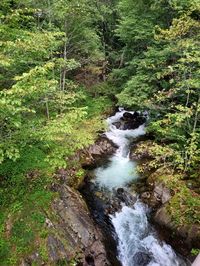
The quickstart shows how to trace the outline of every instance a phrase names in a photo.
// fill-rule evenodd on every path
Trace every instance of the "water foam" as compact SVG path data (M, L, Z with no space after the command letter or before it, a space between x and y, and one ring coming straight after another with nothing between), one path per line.
M139 178L138 177L136 170L136 163L135 163L131 161L126 157L113 156L112 158L111 156L110 162L107 167L101 167L96 169L95 174L96 178L95 182L101 187L105 187L110 190L125 186L129 183L135 179Z
M153 266L186 266L187 264L181 259L176 255L172 248L163 241L159 241L156 233L150 226L147 220L147 213L148 209L144 204L139 201L137 201L132 208L124 206L121 211L111 216L112 222L114 226L116 233L118 237L118 247L119 259L123 266L139 266L138 261L137 254L146 254L147 262L143 261L144 265Z

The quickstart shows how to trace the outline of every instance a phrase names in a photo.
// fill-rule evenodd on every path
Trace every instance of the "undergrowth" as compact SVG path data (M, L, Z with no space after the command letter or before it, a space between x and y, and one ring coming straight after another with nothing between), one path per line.
M68 154L65 152L68 144L57 142L57 145L51 146L52 150L44 145L44 142L39 141L21 148L21 157L14 162L10 160L6 160L0 167L0 258L0 265L4 266L19 265L22 259L38 249L43 261L48 261L48 254L45 240L48 235L48 230L45 224L47 213L51 213L50 208L52 200L57 197L57 193L50 191L50 184L55 181L54 173L58 167L57 161L66 160ZM92 100L91 96L87 96L85 100L85 105L87 105L87 115L85 119L73 127L73 133L80 145L77 145L77 149L93 143L98 131L100 131L106 126L102 122L102 114L111 108L111 102L107 97L102 97ZM74 177L78 179L83 178L84 172L79 166ZM66 162L66 168L72 167L73 162ZM56 151L59 147L60 154L56 158ZM76 143L74 144L74 153L76 150ZM60 156L62 153L62 159Z

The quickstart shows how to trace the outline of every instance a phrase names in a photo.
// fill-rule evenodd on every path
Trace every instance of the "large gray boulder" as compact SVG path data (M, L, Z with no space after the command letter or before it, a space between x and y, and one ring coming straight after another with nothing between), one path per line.
M76 254L79 254L79 261L84 265L91 265L100 266L109 265L106 256L106 252L103 243L103 238L101 233L98 229L94 224L92 218L90 217L88 208L80 193L65 185L59 188L60 198L56 199L53 204L53 209L56 214L59 218L57 224L55 224L55 231L63 238L67 240L67 244L63 248L66 252L63 251L62 256L68 260L70 260L70 254L71 258L76 257ZM59 252L55 257L56 249L57 245L52 245L49 241L49 248L51 260L58 259L60 252L60 247ZM55 246L53 253L51 249ZM59 244L61 248L63 244Z
M174 222L173 218L170 214L167 209L167 205L164 205L157 210L153 218L155 224L160 226L163 230L168 230L166 231L171 232L174 237L177 236L180 240L180 237L189 248L193 247L200 248L200 226L197 224L192 224L178 225L178 224Z
M47 257L45 262L37 250L33 254L22 260L21 266L41 265L69 265L73 261L78 265L87 266L91 265L100 266L106 266L110 265L107 259L105 249L103 243L103 237L99 229L95 225L89 213L87 206L80 193L65 184L57 187L59 196L53 201L51 211L49 209L47 216L50 216L46 220L46 225L48 233L45 246L47 250Z
M82 160L81 159L82 164L84 167L91 166L97 166L98 163L103 159L113 154L114 154L118 147L116 144L115 144L105 136L101 136L93 145L89 146L90 147L86 149L81 152L81 156Z

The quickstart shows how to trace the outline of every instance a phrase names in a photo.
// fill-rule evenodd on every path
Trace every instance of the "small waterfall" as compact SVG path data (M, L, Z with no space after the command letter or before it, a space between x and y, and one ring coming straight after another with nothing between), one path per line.
M185 261L176 254L171 247L164 242L159 240L159 238L156 232L149 223L147 218L149 210L147 206L138 200L137 199L136 203L128 206L124 205L120 211L110 215L110 218L113 226L116 233L118 245L118 258L123 266L184 266L189 265ZM137 137L145 134L145 125L142 125L136 129L132 130L124 130L118 129L112 124L118 122L126 111L121 108L115 115L107 119L109 130L105 133L108 138L118 145L118 148L115 154L110 158L109 163L104 166L100 167L95 170L95 178L93 182L99 189L101 191L109 191L110 194L118 188L128 189L128 184L139 178L136 169L136 162L129 160L130 144L133 139ZM132 114L135 112L129 112Z
M123 187L138 177L136 170L136 163L129 159L129 145L131 140L136 137L141 136L145 134L145 128L143 124L138 128L134 130L121 130L116 128L112 123L119 121L125 112L124 110L117 113L113 116L107 119L108 124L110 129L105 133L107 137L115 143L118 147L118 148L114 156L111 157L109 165L106 167L101 167L96 169L95 173L96 177L95 182L101 187L105 187L109 189Z

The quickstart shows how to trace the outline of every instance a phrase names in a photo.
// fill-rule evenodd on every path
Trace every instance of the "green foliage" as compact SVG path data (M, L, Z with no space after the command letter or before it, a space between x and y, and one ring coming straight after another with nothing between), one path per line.
M193 256L198 256L198 255L200 252L200 250L198 249L193 249L192 248L191 253Z
M197 194L188 189L183 183L181 184L179 183L180 187L176 188L176 193L175 195L170 202L168 208L168 210L176 224L180 226L187 224L194 224L199 222L200 218L198 207L200 203L200 199Z
M103 51L93 12L97 8L87 0L73 1L64 0L56 1L3 0L0 4L0 32L1 36L0 47L0 184L0 260L2 265L20 265L22 257L26 257L34 251L38 250L44 261L48 263L48 254L44 243L48 234L45 222L52 200L58 195L50 191L51 182L56 182L53 177L57 169L63 167L71 168L73 164L77 164L74 183L78 183L83 178L84 172L80 170L80 163L74 162L70 159L79 150L92 143L96 136L96 132L104 127L100 117L111 105L110 100L102 94L99 98L93 97L82 85L75 82L75 77L81 67L103 59Z
M123 57L123 62L120 69L114 69L112 76L114 82L122 89L117 95L119 105L134 109L145 110L149 111L148 132L155 137L154 141L142 143L137 152L141 154L148 153L150 160L140 167L140 171L155 171L155 178L160 180L173 190L175 194L169 204L169 212L174 220L178 225L199 223L200 218L198 213L199 195L197 189L187 187L187 180L192 180L198 186L199 179L200 143L200 71L200 55L199 51L200 37L200 2L195 0L171 1L143 1L119 0L119 7L120 21L116 33L124 44L122 49Z
M129 49L137 45L140 49L132 48L131 57L126 58L128 66L121 71L126 71L128 80L123 89L117 96L120 105L126 106L139 109L149 110L151 119L148 130L154 134L158 143L158 148L154 155L158 157L157 151L160 149L160 157L166 157L166 149L171 149L172 159L169 155L169 159L179 170L191 172L198 171L199 151L200 145L199 138L199 101L200 97L199 82L199 65L200 59L199 48L200 34L199 36L200 24L198 19L196 19L199 13L199 4L195 1L159 1L164 8L162 11L155 1L142 2L137 4L134 2L123 0L120 1L121 19L117 32L125 43L125 49ZM143 8L145 10L144 14L145 18L139 14ZM168 11L167 16L162 16L163 12ZM163 148L164 143L168 144ZM147 26L142 26L144 22ZM148 34L150 28L151 35ZM140 23L136 23L140 19Z
M37 247L43 259L47 263L47 253L44 241L48 233L44 225L46 214L52 200L56 195L49 190L54 171L62 167L69 168L76 165L72 182L75 187L84 176L79 162L71 160L76 152L94 142L96 133L105 127L101 120L101 115L111 107L112 103L110 99L117 99L120 106L149 111L148 131L155 136L155 140L147 149L152 159L148 166L152 169L165 168L173 169L173 178L168 177L170 186L183 184L172 200L170 211L176 221L185 222L198 221L196 207L199 202L197 196L184 185L183 176L194 180L198 180L200 153L200 96L199 81L200 53L199 49L200 37L200 6L198 0L145 1L125 0L94 1L88 0L54 0L50 1L26 0L2 0L0 4L0 124L0 196L1 206L0 222L0 259L3 265L18 265L21 257L27 255ZM95 77L97 85L88 89L74 81L81 68L88 69L90 65L99 70ZM112 71L109 81L100 84L100 75L104 81L107 73ZM35 241L38 237L42 239L40 249ZM183 219L181 214L184 208Z

